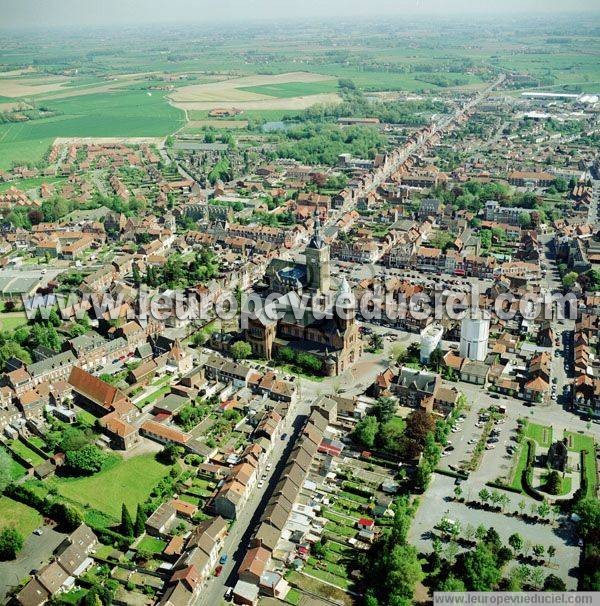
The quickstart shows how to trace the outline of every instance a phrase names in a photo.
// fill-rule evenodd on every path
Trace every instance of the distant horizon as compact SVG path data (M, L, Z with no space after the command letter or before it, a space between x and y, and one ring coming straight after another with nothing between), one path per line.
M505 0L501 8L491 1L454 0L452 4L437 0L371 0L367 6L361 0L331 0L326 3L315 0L306 0L300 5L289 6L275 0L256 0L252 1L224 0L218 5L209 4L201 0L174 0L167 6L156 0L107 0L100 6L72 0L50 0L42 4L32 0L21 0L17 6L9 0L0 0L2 15L1 31L16 30L71 28L87 28L195 25L209 24L224 25L239 25L256 23L291 22L296 23L364 19L368 20L410 18L470 18L477 21L500 17L523 17L540 19L573 15L600 16L600 8L595 0L574 0L570 3L563 0Z

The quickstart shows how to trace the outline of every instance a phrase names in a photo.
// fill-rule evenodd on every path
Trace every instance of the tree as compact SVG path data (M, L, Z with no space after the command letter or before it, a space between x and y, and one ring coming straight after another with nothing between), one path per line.
M478 495L482 502L486 503L490 500L491 496L490 492L486 488L482 488L479 492Z
M523 513L526 507L526 503L524 500L520 500L517 505L521 515L523 515Z
M565 275L564 276L562 280L563 285L565 288L569 288L573 286L577 280L578 276L579 275L575 272L570 272Z
M390 397L379 397L371 412L377 419L381 423L385 423L391 420L395 413L397 407L397 403L395 399Z
M463 492L461 487L460 486L456 486L454 489L454 494L457 499L459 499L461 496Z
M551 561L554 557L556 553L556 549L553 545L549 545L547 548L547 552L549 560Z
M439 586L437 591L444 592L462 592L466 591L466 588L464 582L452 575L447 576Z
M135 536L139 536L144 533L145 529L145 525L147 518L146 514L140 503L137 506L135 522L134 528Z
M129 537L134 537L134 527L133 522L130 515L125 503L122 504L121 522L120 529L122 534Z
M81 449L85 446L90 443L90 440L86 434L81 430L75 427L67 427L60 435L60 440L56 446L64 453L71 451L76 451Z
M535 567L531 569L530 580L534 587L538 589L543 585L544 579L544 572L542 567Z
M90 475L101 470L106 461L107 457L99 448L92 444L88 444L78 450L74 451L68 451L66 454L66 463L71 472L77 475Z
M33 347L37 347L42 346L56 351L60 350L61 345L61 341L55 327L48 323L36 323L31 327L31 339Z
M287 346L285 346L278 350L276 355L277 359L282 361L284 363L290 364L294 362L296 357L293 349Z
M517 533L511 534L508 540L509 545L513 548L514 551L519 552L522 550L524 543L523 538Z
M22 549L24 541L20 532L13 527L5 527L0 532L0 560L8 560L15 559L18 552Z
M592 498L587 498L579 501L575 506L574 511L580 518L578 525L580 533L585 540L594 533L597 533L600 526L600 501Z
M443 362L443 353L441 347L436 347L430 355L428 364L430 368L431 368L437 372L439 372Z
M461 561L462 567L464 574L463 578L468 589L474 591L491 591L496 587L501 577L501 572L497 565L496 559L488 547L481 542L473 551L462 554Z
M416 410L407 417L406 426L406 433L421 446L424 446L427 435L435 431L435 418L430 414L423 410Z
M419 561L417 549L410 545L395 545L384 560L387 564L388 572L385 582L385 587L389 591L390 599L390 603L393 596L401 597L410 600L412 599L415 585L422 581L424 575Z
M359 443L368 448L372 448L374 446L379 427L379 424L375 416L367 415L365 418L358 422L353 432L353 436Z
M252 349L250 344L244 341L236 341L231 347L231 353L232 357L236 360L247 359L252 353Z
M382 349L383 347L383 338L380 334L376 333L371 334L370 343L370 349L373 351L378 351Z
M539 544L535 544L533 547L533 552L536 557L539 558L543 557L546 551L543 545Z
M551 509L549 505L546 501L543 501L537 508L537 512L541 517L545 517L549 515L551 511Z
M543 586L543 591L556 592L561 592L566 591L566 586L563 580L555 575L551 573L545 578Z
M79 527L83 521L83 516L80 510L70 504L59 501L56 501L51 505L50 512L51 517L55 520L68 531L72 531Z
M159 454L158 452L157 458L162 462L168 465L172 465L176 463L181 457L183 453L183 449L175 444L167 444Z

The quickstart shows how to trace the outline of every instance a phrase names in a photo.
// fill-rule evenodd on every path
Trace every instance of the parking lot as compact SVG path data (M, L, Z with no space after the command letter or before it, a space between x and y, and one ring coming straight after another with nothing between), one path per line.
M421 551L427 553L432 551L432 529L443 517L458 522L463 530L469 525L475 527L481 525L486 528L495 528L505 544L512 533L519 533L528 544L553 545L557 548L552 567L544 567L544 574L553 573L564 580L569 590L575 589L578 583L573 569L579 559L579 549L577 545L577 537L565 527L555 527L548 525L532 524L514 517L508 518L503 514L468 507L463 503L456 502L449 498L453 493L455 486L455 479L435 473L426 495L426 507L423 503L417 512L409 534L409 541ZM470 483L471 479L462 485L464 492ZM508 566L519 565L514 559ZM478 489L471 495L473 499L476 495Z

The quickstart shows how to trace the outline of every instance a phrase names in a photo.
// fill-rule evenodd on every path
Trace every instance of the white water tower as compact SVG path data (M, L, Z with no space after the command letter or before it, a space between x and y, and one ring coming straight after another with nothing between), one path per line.
M463 319L461 324L460 347L460 356L474 361L484 361L487 355L490 323L488 319L478 318L472 318L467 315Z

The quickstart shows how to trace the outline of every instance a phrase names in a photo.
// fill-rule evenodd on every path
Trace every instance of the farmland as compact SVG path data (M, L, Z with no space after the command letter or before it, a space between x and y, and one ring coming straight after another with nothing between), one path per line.
M183 124L183 113L168 104L162 92L149 92L141 91L123 91L94 94L44 102L48 107L57 113L53 116L36 120L0 125L0 169L5 169L15 162L38 162L56 137L89 137L166 136Z
M273 97L286 98L301 96L314 95L325 93L329 93L337 91L338 85L336 80L307 83L293 82L269 85L264 85L245 87L240 87L239 90Z

